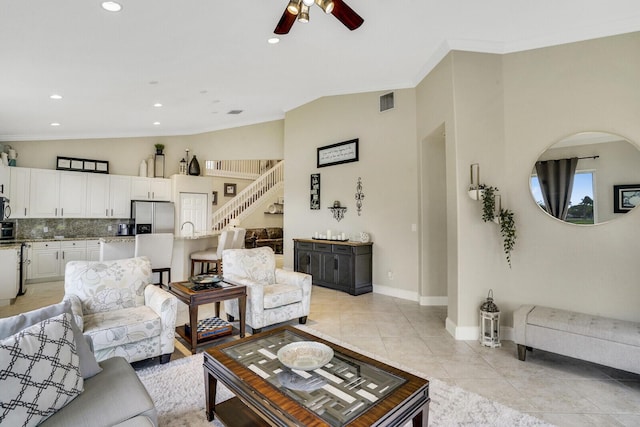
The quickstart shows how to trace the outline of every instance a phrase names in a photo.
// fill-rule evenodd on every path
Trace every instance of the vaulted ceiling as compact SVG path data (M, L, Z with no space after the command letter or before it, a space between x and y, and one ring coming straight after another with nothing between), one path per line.
M101 9L101 0L1 0L0 5L0 141L191 134L284 118L284 112L323 96L409 87L413 87L452 49L499 53L506 53L640 30L640 8L635 0L525 0L398 0L392 1L346 0L366 22L352 33L331 15L325 15L318 6L312 6L309 24L296 22L288 35L281 36L278 44L267 44L288 0L119 0L124 9L116 14ZM60 94L62 99L50 99L51 94ZM227 114L233 110L242 110L240 114Z

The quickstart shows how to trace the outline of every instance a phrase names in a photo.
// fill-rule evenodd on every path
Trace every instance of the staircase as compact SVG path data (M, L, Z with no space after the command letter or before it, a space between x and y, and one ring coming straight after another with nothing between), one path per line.
M239 193L231 200L219 208L212 216L212 231L221 231L230 224L232 220L236 220L240 221L255 211L261 199L266 197L271 198L275 197L284 185L284 160L278 162L275 166L257 178L254 182Z

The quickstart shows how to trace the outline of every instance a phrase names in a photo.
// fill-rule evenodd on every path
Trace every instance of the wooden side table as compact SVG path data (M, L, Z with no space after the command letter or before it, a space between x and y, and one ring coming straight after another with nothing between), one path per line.
M231 299L237 298L239 307L239 320L240 324L239 333L241 338L245 337L246 295L246 287L242 285L237 285L223 281L218 283L221 287L195 291L192 289L193 284L187 281L170 283L167 290L181 301L188 305L189 309L189 318L190 334L186 334L185 327L181 325L176 327L176 332L189 344L192 354L195 354L197 347L207 343L216 338L202 339L198 340L197 336L198 314L198 306L204 304L215 303L215 313L218 318L220 314L220 302Z

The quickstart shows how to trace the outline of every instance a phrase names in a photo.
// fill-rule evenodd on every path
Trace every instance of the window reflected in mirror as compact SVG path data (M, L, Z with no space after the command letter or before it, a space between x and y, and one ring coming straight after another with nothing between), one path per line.
M591 225L605 222L621 217L625 212L634 208L622 210L613 204L621 197L614 197L614 188L640 186L640 151L637 146L626 139L614 134L599 132L583 132L564 139L552 145L541 155L533 166L530 181L531 194L537 205L547 214L568 223L579 225Z
M567 215L564 220L569 223L583 225L589 225L597 222L597 213L595 209L596 204L594 198L594 171L575 171L573 186ZM537 175L531 176L531 192L539 207L547 212Z

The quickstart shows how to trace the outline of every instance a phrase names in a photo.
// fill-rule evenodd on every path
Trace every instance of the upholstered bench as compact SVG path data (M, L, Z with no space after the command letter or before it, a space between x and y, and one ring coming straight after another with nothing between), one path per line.
M640 374L640 323L613 319L534 305L523 305L514 312L514 340L518 348L518 358L524 362L527 349L539 349L604 365L631 372Z

